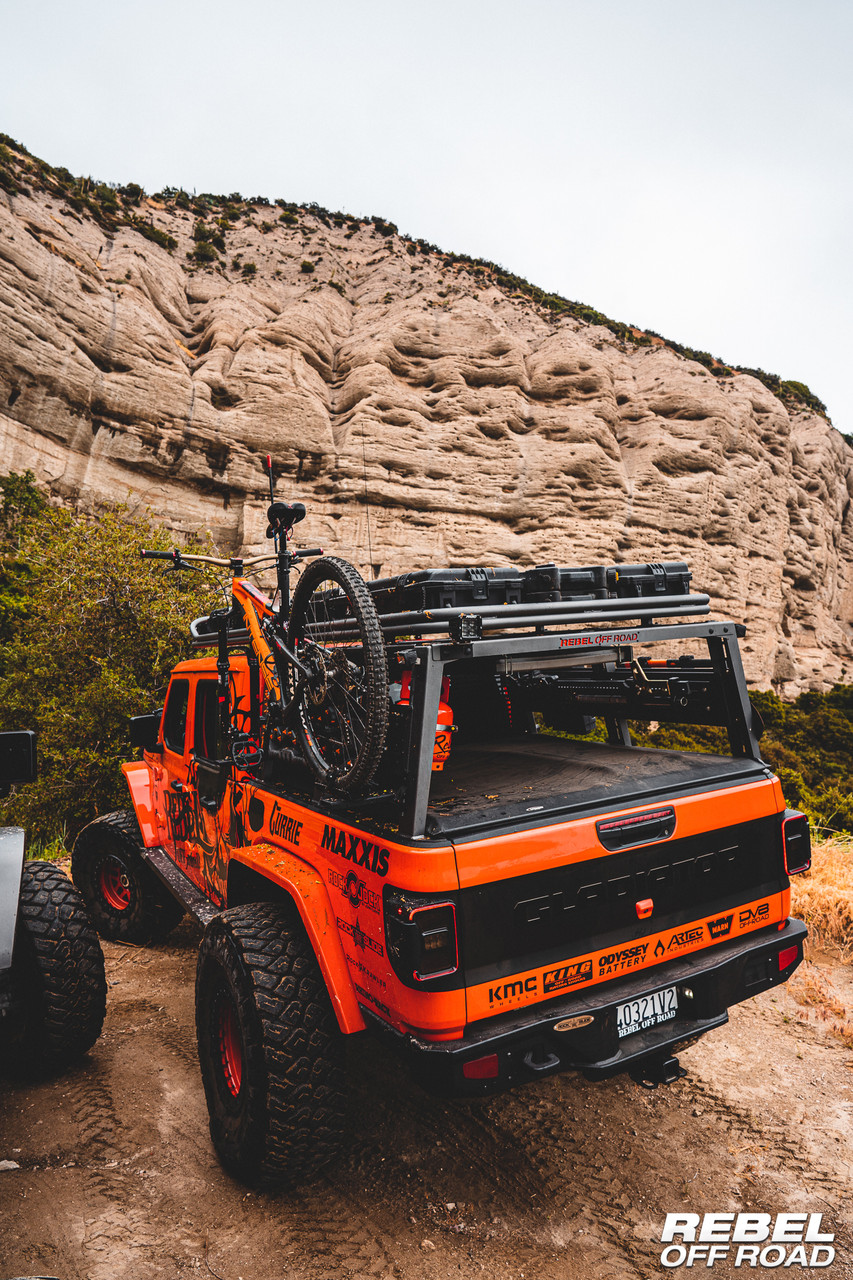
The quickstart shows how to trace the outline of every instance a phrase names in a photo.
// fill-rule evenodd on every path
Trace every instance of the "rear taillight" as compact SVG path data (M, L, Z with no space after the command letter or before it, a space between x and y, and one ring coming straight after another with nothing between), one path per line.
M798 945L794 945L781 950L778 954L778 961L779 971L782 972L796 962L799 956L799 949Z
M458 967L458 953L455 906L450 902L409 909L409 919L416 925L419 942L419 954L415 958L413 977L418 981L453 974Z
M402 897L386 899L386 936L390 958L401 977L420 983L449 976L457 971L459 963L455 904L449 901L429 902L409 902Z
M782 822L782 829L785 870L788 876L809 871L811 864L811 852L809 822L805 815L793 810L786 810Z

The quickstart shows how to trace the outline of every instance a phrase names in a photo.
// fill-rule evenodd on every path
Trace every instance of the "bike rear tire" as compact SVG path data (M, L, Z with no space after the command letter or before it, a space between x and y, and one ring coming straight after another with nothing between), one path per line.
M323 557L311 562L301 575L293 594L288 633L300 659L315 672L314 679L303 688L298 708L298 730L304 755L318 778L334 790L349 792L367 786L377 769L386 741L389 702L387 660L381 626L370 591L356 568L339 557Z

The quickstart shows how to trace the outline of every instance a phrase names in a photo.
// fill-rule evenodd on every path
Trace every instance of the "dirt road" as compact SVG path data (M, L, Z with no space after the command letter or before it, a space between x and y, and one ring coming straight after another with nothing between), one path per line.
M342 1162L314 1185L276 1196L248 1192L220 1171L209 1142L193 1029L193 989L198 931L185 922L165 946L144 950L105 943L110 990L106 1030L85 1063L57 1081L0 1084L0 1159L20 1167L0 1167L0 1277L52 1275L64 1280L173 1280L184 1275L239 1280L335 1280L344 1276L441 1280L482 1275L540 1280L603 1280L662 1275L660 1232L667 1211L820 1212L836 1236L837 1260L810 1276L853 1277L853 1054L816 1024L798 1021L798 1007L785 992L769 993L733 1011L731 1023L681 1055L690 1075L676 1085L649 1093L624 1080L594 1085L566 1075L487 1102L447 1103L430 1099L410 1085L401 1069L365 1036L351 1046L351 1146ZM766 1268L734 1270L724 1261L705 1276L770 1274ZM837 967L832 977L853 1005L850 969Z

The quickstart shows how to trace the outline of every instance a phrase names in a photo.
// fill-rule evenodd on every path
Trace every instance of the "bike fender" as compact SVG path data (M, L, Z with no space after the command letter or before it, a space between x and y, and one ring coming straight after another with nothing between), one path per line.
M318 961L341 1031L351 1034L365 1029L366 1025L360 1009L337 927L336 919L324 882L316 869L283 849L262 842L253 846L232 850L230 860L238 862L284 889L295 903Z
M150 848L160 844L153 804L151 771L149 765L143 761L122 764L122 770L127 780L132 802L140 828L144 846Z
M25 832L20 828L0 828L0 972L9 968L12 961L25 850Z

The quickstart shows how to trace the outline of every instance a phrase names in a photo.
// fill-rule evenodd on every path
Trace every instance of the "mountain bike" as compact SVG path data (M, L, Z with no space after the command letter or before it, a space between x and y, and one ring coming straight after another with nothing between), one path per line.
M266 537L273 540L274 551L247 559L144 550L142 558L168 561L176 571L206 565L231 571L231 606L196 620L190 630L197 646L216 644L219 687L220 740L232 764L255 772L277 755L286 759L296 746L320 782L332 791L353 792L368 785L377 767L385 744L389 710L387 661L381 627L369 588L353 565L340 557L324 556L321 548L290 550L294 526L306 516L305 504L276 501L270 457L266 458L271 492ZM245 652L250 674L248 707L235 704L230 677L229 652L237 647ZM275 567L277 588L272 600L247 577ZM289 576L299 561L312 560L303 571L291 597Z

